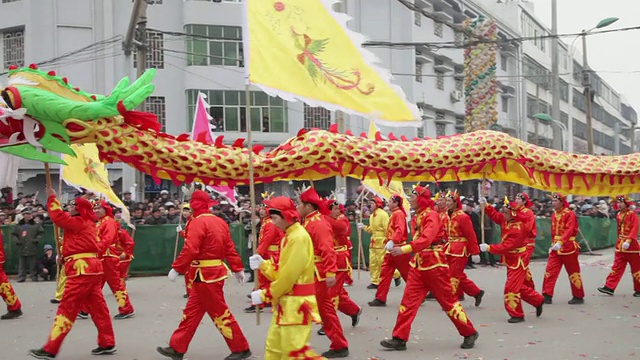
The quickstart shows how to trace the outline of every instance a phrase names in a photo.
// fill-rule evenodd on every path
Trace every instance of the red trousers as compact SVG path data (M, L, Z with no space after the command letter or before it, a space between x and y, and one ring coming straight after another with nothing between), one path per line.
M16 311L21 309L21 304L18 297L15 292L4 270L2 264L0 264L0 295L6 304L8 311Z
M419 308L429 291L433 294L435 298L453 323L461 336L470 336L474 334L476 330L458 300L453 294L449 274L449 268L440 266L429 270L419 270L415 268L410 269L395 326L393 330L392 336L407 342L410 337L411 325L417 314Z
M524 318L521 300L526 302L535 307L540 306L544 301L544 297L533 288L527 285L525 281L527 270L520 267L514 269L507 267L507 278L504 289L504 305L507 312L511 317Z
M465 269L468 263L468 257L447 256L447 262L449 266L449 270L452 286L452 290L456 297L460 297L464 294L474 297L478 295L481 291L475 283L466 276Z
M189 272L187 272L184 274L185 286L187 296L189 296L193 285L193 281L191 280L189 276Z
M634 290L636 292L640 292L640 254L636 253L625 253L616 251L611 271L606 280L605 286L613 290L615 290L621 279L626 268L627 262L630 266L632 275Z
M171 336L169 344L175 351L182 353L186 353L189 345L205 313L207 313L224 338L231 352L243 352L249 350L249 345L237 322L234 317L230 312L225 300L223 291L224 281L220 281L212 283L207 283L195 281L189 293L189 297L183 313L182 319L178 327Z
M126 314L134 312L134 308L132 306L127 292L125 283L121 277L119 267L120 263L118 258L112 257L105 257L102 261L104 272L102 283L102 288L106 282L114 295L118 304L118 310L120 314Z
M61 346L65 338L71 329L82 306L85 306L91 314L91 318L98 331L98 336L97 343L99 347L106 347L115 346L115 337L109 312L102 290L102 285L101 275L80 275L71 278L67 278L63 296L58 306L57 312L51 332L47 342L43 347L44 351L54 355L58 353Z
M349 346L343 332L342 326L336 312L337 304L334 304L333 296L334 297L339 295L343 286L340 280L344 281L344 278L341 279L337 277L336 280L336 284L331 288L327 287L326 282L316 280L315 284L318 307L319 312L325 333L331 342L330 349L333 350L340 350Z
M338 306L337 310L348 316L353 316L357 315L360 310L360 308L350 297L348 292L344 288L344 284L350 277L348 272L336 272L337 283L343 284L341 285L337 300L332 300L338 302ZM332 287L329 290L335 299L335 292Z
M119 264L119 268L120 278L121 278L123 282L127 279L129 272L131 261L132 260L128 260L126 261L120 261Z
M530 260L534 251L535 251L535 243L534 241L533 245L527 245L525 254L524 255L522 259L526 267L526 274L524 284L529 287L535 289L535 283L534 283L532 275L529 268Z
M584 290L580 272L580 265L578 259L579 253L577 250L575 253L567 255L559 255L556 251L552 251L549 255L544 277L542 293L549 296L553 296L555 285L563 265L569 277L570 284L573 298L584 298Z
M400 273L405 282L407 281L408 275L411 268L410 263L413 254L407 254L396 256L395 257L389 254L386 254L383 260L380 275L380 282L377 289L375 297L378 300L386 303L388 294L396 268Z
M350 248L348 251L348 262L350 266L350 269L353 269L352 255L352 251ZM348 275L347 279L345 280L345 284L352 285L353 285L352 270Z

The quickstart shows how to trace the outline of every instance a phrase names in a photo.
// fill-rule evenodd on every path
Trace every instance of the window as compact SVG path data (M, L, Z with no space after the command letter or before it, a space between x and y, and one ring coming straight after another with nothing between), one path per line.
M417 137L419 138L423 138L425 137L424 130L424 125L423 125L417 128Z
M323 107L311 107L304 103L304 127L307 129L316 128L324 130L328 130L331 124L331 112Z
M144 112L152 113L157 116L157 120L161 125L161 131L166 133L166 116L165 97L161 96L150 96L145 100L143 104Z
M500 57L500 64L501 70L506 71L504 72L508 71L508 58L506 55L502 54Z
M454 37L455 45L459 45L457 46L463 45L464 40L464 36L462 32L456 31Z
M6 69L13 65L20 67L24 66L24 28L12 30L3 32L3 45L4 67Z
M422 67L423 67L422 63L416 62L415 67L415 77L416 81L421 83L423 81L422 76L423 78Z
M463 80L460 79L456 79L455 82L455 89L458 91L463 91Z
M583 93L579 92L578 90L574 88L573 91L573 106L583 112L586 112L586 98Z
M187 62L188 66L207 66L211 65L234 66L244 67L243 57L242 28L237 26L194 25L185 25L186 31L189 36L187 42L187 52L189 53Z
M444 123L437 122L436 125L436 136L438 137L442 136L446 136L446 124Z
M586 125L575 118L572 118L573 126L573 136L581 139L586 140Z
M438 90L444 90L444 74L440 72L436 72L436 86Z
M219 132L228 131L235 131L246 132L246 104L244 91L218 90L187 90L188 118L191 127L196 104L198 93L200 91L207 95L207 100L210 106L209 113L213 119L211 122ZM287 105L281 98L271 97L264 93L251 91L251 122L252 130L258 132L273 132L282 133L288 131Z
M568 127L568 119L569 121L568 115L567 113L561 112L561 116L560 120L564 125Z
M163 4L163 0L147 0L147 3L150 5L161 5Z
M20 1L21 0L2 0L2 3L8 3Z
M147 51L146 68L164 69L164 59L163 38L163 34L159 32L147 31L147 41L148 47ZM134 67L137 67L137 51L133 51L133 59Z
M422 14L420 12L416 11L414 13L414 24L417 26L421 26Z
M542 37L547 35L545 29L540 25L531 17L527 13L523 11L521 14L521 20L523 36L527 38L534 38L532 41L534 45L540 49L541 51L546 52L546 45L547 39Z
M501 100L501 104L502 112L504 113L508 113L508 107L509 109L508 102L508 98L504 97L503 96Z
M549 80L550 72L546 68L539 64L529 57L525 57L523 61L524 76L530 81L540 86L546 90L549 90Z
M439 22L434 22L434 35L441 38L443 37L444 28L443 23Z
M560 93L559 95L561 100L565 101L563 102L568 102L568 100L569 88L568 83L561 79L559 79L560 87Z

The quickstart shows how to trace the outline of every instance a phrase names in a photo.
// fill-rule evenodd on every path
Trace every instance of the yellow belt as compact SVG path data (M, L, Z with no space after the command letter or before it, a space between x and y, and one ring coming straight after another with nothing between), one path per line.
M78 259L91 258L97 258L99 254L95 253L79 253L77 254L71 255L64 258L65 261L78 260Z
M280 249L278 245L270 245L267 250L272 252L276 252Z
M344 252L348 251L348 249L346 245L342 246L334 247L334 250L337 252Z
M376 235L386 236L386 231L372 231L374 232L371 234Z
M108 257L120 258L119 257L119 256L112 254L111 253L109 249L107 249L106 253L105 251L105 256Z
M562 236L554 236L554 240L562 240ZM570 236L569 241L576 241L576 237L574 236L575 237L571 237Z
M199 268L206 267L210 267L221 266L225 264L219 259L214 259L212 260L193 260L191 263L191 267Z
M513 254L522 253L526 251L526 246L522 247L521 247L511 251L508 252L511 253L515 253Z
M449 237L449 242L467 242L467 238L463 237L451 237L450 239Z

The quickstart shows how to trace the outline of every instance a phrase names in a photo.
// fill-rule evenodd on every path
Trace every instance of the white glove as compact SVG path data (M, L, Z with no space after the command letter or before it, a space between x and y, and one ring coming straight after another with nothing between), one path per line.
M251 293L251 297L252 305L260 305L263 303L262 296L262 290L256 290Z
M622 245L622 249L624 250L628 250L630 246L630 243L628 242L624 242Z
M178 225L176 228L176 232L178 233L182 231L183 230L181 226L182 225Z
M389 240L386 244L384 248L388 251L390 251L395 245L393 241L391 240Z
M259 255L254 255L249 258L249 260L250 268L253 270L257 270L261 267L260 266L264 261L264 259Z
M358 223L357 226L358 229L364 229L365 227L366 226L362 223Z
M175 281L179 274L176 270L172 268L169 273L168 275L168 279L173 282Z
M485 243L482 243L479 245L481 252L487 252L487 251L489 247L489 245Z
M477 263L480 262L480 256L478 255L472 255L471 259L473 263Z
M234 275L236 279L239 283L244 283L246 280L246 275L243 270L238 272L235 272Z
M478 200L478 202L481 206L485 206L487 204L487 200L484 196L480 196Z
M555 243L551 248L550 250L553 251L557 251L561 249L561 244L559 243Z

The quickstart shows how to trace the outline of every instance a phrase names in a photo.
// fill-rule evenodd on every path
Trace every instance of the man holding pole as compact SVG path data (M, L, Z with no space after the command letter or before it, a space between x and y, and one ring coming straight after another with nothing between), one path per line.
M522 192L517 194L515 197L515 203L517 206L523 219L523 224L525 228L527 250L523 259L527 268L525 283L530 287L535 289L535 285L529 267L530 260L535 250L537 234L537 227L535 213L530 209L533 205L529 197L526 193Z

